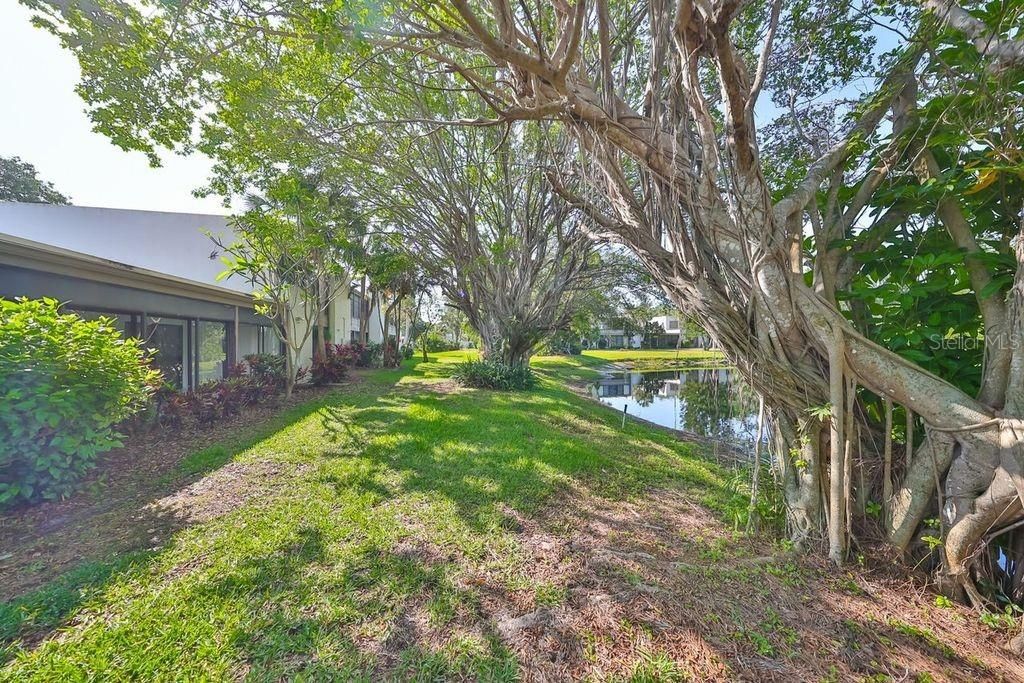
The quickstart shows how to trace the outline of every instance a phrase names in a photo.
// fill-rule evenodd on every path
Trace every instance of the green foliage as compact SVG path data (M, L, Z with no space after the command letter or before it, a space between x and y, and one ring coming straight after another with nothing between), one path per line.
M1007 605L1002 613L989 611L982 612L979 617L979 621L986 626L994 630L1012 630L1019 626L1022 612L1021 608L1015 605Z
M315 174L289 170L266 181L266 197L251 195L247 198L248 210L232 221L233 241L227 242L211 235L223 252L222 260L227 268L219 277L237 276L253 286L257 311L276 321L275 328L285 345L289 360L286 393L290 394L297 378L299 353L313 334L313 321L326 311L331 301L348 282L350 271L346 265L358 252L356 239L365 231L365 222L353 200ZM305 311L304 315L296 315L296 311Z
M555 333L541 348L540 354L545 355L558 355L562 354L571 355L579 355L583 352L580 343L581 335L572 330Z
M275 354L252 354L245 356L244 360L247 367L247 371L259 379L277 383L282 387L284 386L286 368L285 367L286 360L283 356Z
M725 489L730 495L727 501L727 509L724 516L732 522L733 528L740 529L746 528L752 515L756 520L758 532L769 534L783 534L785 530L786 506L782 488L773 479L766 466L762 464L762 471L760 475L757 501L752 503L752 483L753 465L736 470L726 480Z
M915 639L935 650L939 651L946 657L951 659L956 657L956 651L944 642L929 628L917 626L896 618L889 618L888 625L898 632L910 638Z
M686 670L666 653L661 651L648 651L644 650L639 653L639 660L635 663L629 678L630 683L669 683L687 681L692 679Z
M824 404L822 405L812 406L806 409L807 414L816 419L823 422L832 419L833 407L831 404Z
M144 408L158 375L148 367L148 358L138 339L123 339L111 319L87 321L74 314L62 313L58 302L52 299L11 301L0 299L0 482L0 507L20 501L51 500L67 496L100 455L121 443L113 426Z
M535 385L536 379L531 369L526 364L507 364L495 361L483 360L467 361L458 365L453 373L453 377L462 385L476 388L504 390L505 391L530 389Z
M22 161L18 156L13 157L0 157L0 201L23 202L55 204L70 204L69 198L54 189L53 182L48 182L38 178L36 169L32 164Z
M422 348L425 345L427 352L435 352L454 351L459 350L460 346L455 343L450 341L440 333L435 331L428 331L417 339L417 345Z
M386 342L371 342L366 345L364 352L360 354L360 363L365 359L367 367L378 368L391 368L398 367L401 361L398 356L398 350L392 341Z

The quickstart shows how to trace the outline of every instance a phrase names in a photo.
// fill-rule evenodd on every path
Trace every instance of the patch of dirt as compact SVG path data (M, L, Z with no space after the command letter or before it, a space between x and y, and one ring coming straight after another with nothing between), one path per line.
M441 395L464 393L469 391L454 380L450 379L437 380L439 381L423 382L417 385L418 389Z
M287 401L256 406L207 427L191 425L179 428L163 428L129 437L122 448L109 452L81 486L78 493L65 500L18 508L0 516L0 601L10 600L46 583L83 562L105 559L113 554L161 547L173 532L189 524L219 516L263 491L261 483L272 476L273 463L228 463L220 472L201 480L202 474L174 477L175 469L186 456L208 447L233 440L291 407L314 400L329 392L330 388L304 388ZM180 490L181 485L196 482Z
M143 511L158 516L169 515L188 525L209 521L240 507L250 500L258 497L264 499L280 491L282 479L292 477L300 477L311 468L307 465L293 465L270 461L230 462L207 476L191 484L147 505Z
M788 554L765 541L738 536L678 492L657 489L631 502L610 502L576 491L535 519L505 510L523 556L513 578L506 568L493 569L429 546L421 538L402 550L429 565L454 560L461 569L460 586L477 597L448 624L431 627L420 606L403 613L392 640L372 652L382 656L380 675L395 674L387 665L400 659L400 649L414 643L418 648L437 651L461 633L494 634L517 657L523 680L599 680L674 669L696 681L775 681L864 680L1005 681L1024 681L1024 664L1001 648L1009 634L988 630L967 608L936 608L933 597L891 563L838 571L827 563ZM550 587L543 601L529 585Z

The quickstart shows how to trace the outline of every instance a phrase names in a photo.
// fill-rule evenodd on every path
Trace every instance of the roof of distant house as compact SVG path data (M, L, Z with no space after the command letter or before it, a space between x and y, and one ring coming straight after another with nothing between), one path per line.
M132 210L64 205L0 202L0 232L37 243L175 277L245 293L253 291L249 284L235 277L220 281L216 278L225 268L218 249L207 232L229 241L232 235L227 216L221 215Z

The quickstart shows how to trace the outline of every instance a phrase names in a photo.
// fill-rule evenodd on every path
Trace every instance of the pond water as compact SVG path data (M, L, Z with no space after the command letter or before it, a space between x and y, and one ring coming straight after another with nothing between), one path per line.
M636 371L610 372L592 385L591 392L595 398L621 412L625 405L629 414L669 428L686 431L725 442L741 449L752 452L757 430L758 401L756 396L732 370L720 368L640 372Z

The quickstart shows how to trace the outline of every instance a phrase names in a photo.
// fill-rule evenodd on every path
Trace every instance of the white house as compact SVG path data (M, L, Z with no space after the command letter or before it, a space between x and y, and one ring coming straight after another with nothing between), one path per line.
M217 280L225 267L209 234L232 240L227 216L22 203L0 202L0 297L53 297L85 316L105 315L116 319L124 334L143 337L156 352L155 362L169 380L183 390L223 376L230 365L250 353L281 353L282 348L270 321L254 311L251 287L238 277ZM319 328L329 341L348 343L358 334L360 316L370 315L369 341L381 342L380 310L368 311L359 294L346 288L336 296ZM312 343L308 343L299 359L301 365L310 363Z
M639 348L641 345L641 336L637 334L627 335L623 329L615 327L610 323L605 321L598 322L598 346L605 348L619 349L628 348Z
M597 345L606 348L616 349L631 348L640 348L643 343L653 348L674 348L679 345L682 328L680 319L678 315L660 315L652 318L649 322L659 325L663 332L649 335L645 341L641 334L626 335L624 330L604 321L598 322Z

